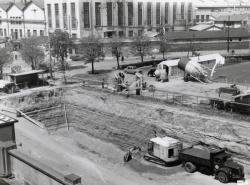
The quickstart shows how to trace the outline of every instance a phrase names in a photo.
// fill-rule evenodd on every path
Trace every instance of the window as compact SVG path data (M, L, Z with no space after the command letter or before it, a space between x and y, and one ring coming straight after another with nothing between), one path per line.
M83 5L83 10L84 24L84 28L90 28L89 12L89 2L84 2Z
M55 5L55 16L56 28L60 28L59 15L59 7L57 3Z
M27 36L30 37L31 35L31 33L29 29L27 31Z
M1 18L2 18L0 15L0 25L2 22Z
M7 31L8 30L4 29L4 34L5 38L7 35Z
M151 25L152 22L151 21L152 5L151 1L150 3L149 1L147 4L147 25Z
M73 32L72 37L74 39L78 38L77 37L77 34L74 34Z
M138 30L138 36L141 36L143 31L144 30Z
M63 28L66 29L68 28L67 14L67 4L65 3L63 3Z
M52 28L52 18L51 9L51 5L49 4L47 4L47 8L48 20L48 24L49 28Z
M133 32L134 33L131 29L129 32L129 37L133 37L134 36Z
M185 3L183 1L181 4L181 19L184 20L184 15Z
M121 2L117 2L118 6L118 26L123 26L123 20L124 16L123 11L123 3Z
M3 29L0 28L0 36L3 36Z
M112 14L113 16L112 7L112 2L107 2L107 26L112 26L113 22L112 24L112 16L113 18Z
M199 22L200 20L200 16L198 15L196 15L196 22Z
M118 31L119 37L123 37L124 36L124 32L123 31L119 31L119 33Z
M23 37L23 33L21 28L19 31L20 38L22 38Z
M169 14L169 4L167 1L165 4L165 24L168 24Z
M33 30L33 36L37 36L37 30Z
M142 2L138 2L138 25L142 25Z
M133 25L133 12L134 14L133 9L133 2L128 2L128 25L131 26Z
M18 39L18 31L19 30L15 29L14 36L15 39Z
M96 22L96 26L101 26L101 3L97 2L95 4L95 12Z
M204 22L204 17L206 16L202 15L201 16L201 22Z
M187 18L188 22L192 22L192 2L190 2L188 3L188 7Z
M175 25L175 23L177 16L177 2L174 2L173 7L173 22Z
M12 28L11 30L11 37L12 39L14 35L13 30Z
M72 29L76 29L76 16L75 7L75 3L71 3L71 27Z
M44 36L44 31L42 30L40 30L40 36Z
M160 14L161 16L160 2L157 2L156 5L156 24L159 25L160 25L161 21L160 22L161 19Z
M168 158L170 158L174 156L174 149L172 148L168 150Z
M206 22L209 22L209 15L206 15Z

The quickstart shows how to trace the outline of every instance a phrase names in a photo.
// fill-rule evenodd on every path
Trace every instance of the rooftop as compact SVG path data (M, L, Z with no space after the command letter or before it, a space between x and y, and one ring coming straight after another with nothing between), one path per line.
M17 120L15 119L0 113L0 126L3 125L17 122Z
M45 72L45 70L30 70L32 71L28 71L19 73L14 73L8 75L10 76L23 76L33 74L41 74Z
M246 14L235 14L231 15L222 15L218 17L217 17L215 21L233 21L238 22L236 21L241 21L248 17L248 15Z
M159 138L161 137L158 137L150 139L150 141L160 145L163 146L167 147L179 144L180 142L177 140L173 138L167 137Z

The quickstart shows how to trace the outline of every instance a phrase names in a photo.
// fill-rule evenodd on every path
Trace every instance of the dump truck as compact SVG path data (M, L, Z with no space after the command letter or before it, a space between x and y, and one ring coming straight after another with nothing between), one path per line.
M179 153L179 159L182 163L184 167L187 172L192 173L196 171L197 170L204 169L208 170L209 173L215 175L216 179L223 183L226 183L232 180L239 180L244 179L244 170L243 166L232 160L230 155L223 149L199 148L192 147L184 149Z

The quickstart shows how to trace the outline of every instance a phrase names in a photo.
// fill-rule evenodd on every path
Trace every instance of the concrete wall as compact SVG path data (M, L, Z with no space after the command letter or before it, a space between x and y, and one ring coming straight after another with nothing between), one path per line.
M70 183L65 182L64 179L64 175L57 171L56 171L51 167L41 163L38 161L16 150L12 150L11 152L10 150L11 158L10 156L12 173L13 173L16 179L29 185L70 185Z

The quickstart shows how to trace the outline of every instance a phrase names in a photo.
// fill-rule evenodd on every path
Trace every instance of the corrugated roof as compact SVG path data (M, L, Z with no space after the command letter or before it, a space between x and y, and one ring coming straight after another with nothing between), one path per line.
M214 26L214 25L203 24L199 24L197 25L196 25L192 27L188 28L191 30L197 31L201 31L206 30Z
M215 22L218 21L241 21L246 18L247 18L248 15L246 14L236 14L232 15L222 15L216 18Z
M21 76L33 74L40 74L45 72L45 70L30 70L32 71L28 71L20 73L14 73L8 75L10 76Z
M189 31L171 32L167 32L167 38L170 40L187 40L206 39L223 39L227 38L228 32L227 30L223 30L219 31ZM238 29L231 29L229 30L229 34L231 38L240 38L238 37L245 38L250 38L250 34L246 29L240 28Z

